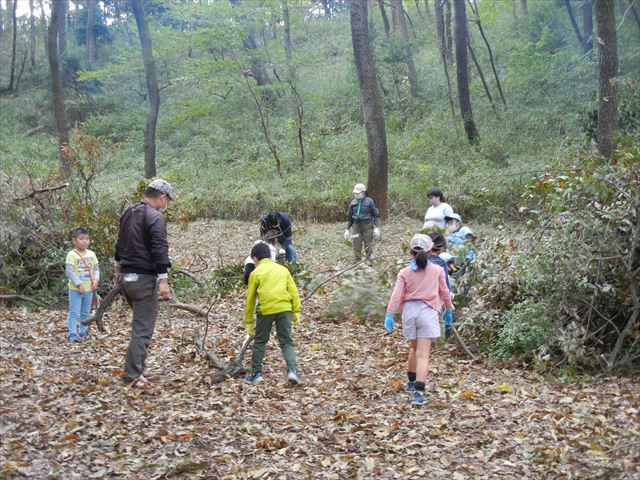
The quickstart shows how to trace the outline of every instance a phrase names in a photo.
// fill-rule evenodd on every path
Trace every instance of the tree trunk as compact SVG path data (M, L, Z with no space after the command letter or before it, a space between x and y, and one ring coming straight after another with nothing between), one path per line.
M511 0L512 4L512 16L513 20L517 20L517 14L516 1L518 0Z
M520 8L522 15L526 15L527 13L527 0L520 0Z
M384 5L384 0L378 0L378 3L383 23L384 29L386 35L389 36L390 32L390 26L387 14Z
M43 39L44 55L48 57L48 49L47 45L48 39L48 30L47 26L46 15L43 3L43 0L39 0L39 6L41 14L41 26L43 33Z
M417 79L417 74L410 46L406 19L404 15L403 0L394 0L394 4L398 14L401 33L402 36L405 61L410 88L410 93L413 100L419 97L419 91Z
M397 29L398 17L399 12L398 14L396 7L394 3L391 3L392 22L391 20L392 31L395 33Z
M35 67L36 61L36 23L34 13L34 0L29 0L29 7L30 11L29 20L29 31L30 49L29 47L30 55L30 64L32 68Z
M147 20L143 8L143 0L132 0L132 7L138 30L141 44L142 54L146 75L146 82L149 102L144 137L144 151L145 177L149 179L156 176L156 164L155 160L156 152L156 128L160 103L160 98L152 47Z
M65 59L67 48L67 20L68 4L68 0L57 0L52 3L60 3L59 7L58 26L58 54L61 59Z
M585 37L581 33L573 12L570 2L570 0L564 0L567 11L573 28L577 38L585 54L590 50L587 47L587 42Z
M466 14L466 5L465 0L454 0L455 24L455 53L457 74L458 94L460 108L465 131L470 144L478 144L478 133L473 118L469 88L468 60L467 56L468 34Z
M424 0L425 8L426 15L429 16L431 15L430 11L429 0ZM437 2L441 0L435 0Z
M52 99L54 118L56 129L58 133L59 159L61 176L66 178L70 172L70 163L67 152L69 140L68 135L63 92L60 77L58 50L58 30L59 22L58 17L61 13L61 9L62 2L52 2L50 23L48 29L48 42L47 42L52 94Z
M446 59L448 63L451 63L453 47L452 28L451 26L452 22L452 17L451 2L454 0L443 0L445 5L445 37L446 41L445 46Z
M600 154L609 159L613 151L613 136L618 120L617 87L618 58L617 47L617 36L615 20L615 10L614 3L610 0L595 0L595 9L598 39L599 87L599 99L597 129L597 143Z
M95 51L95 43L94 30L95 16L96 0L87 0L87 6L88 12L87 16L86 39L86 55L87 59L90 63L94 62L96 58Z
M585 53L590 52L593 48L593 21L592 0L585 0L582 5L583 26L583 30L584 48Z
M12 48L10 74L10 79L8 88L8 91L13 91L14 89L15 72L16 68L17 44L17 21L16 16L17 0L13 0L11 12L12 36Z
M451 86L448 63L446 57L446 44L444 26L444 12L443 12L441 0L434 0L434 8L436 24L436 31L437 43L447 83L447 89L448 99L452 115L455 116L455 109Z
M352 0L350 8L350 20L351 32L354 55L362 101L363 114L368 146L368 177L367 182L368 190L380 210L382 217L387 218L388 157L384 116L376 79L376 68L368 29L367 8L367 0Z
M493 110L497 113L497 111L488 87L484 74L478 61L472 46L469 39L468 48L469 52L475 65L486 95L488 99Z
M0 0L0 47L2 43L4 38L5 29L4 18L4 14L2 5L2 1Z

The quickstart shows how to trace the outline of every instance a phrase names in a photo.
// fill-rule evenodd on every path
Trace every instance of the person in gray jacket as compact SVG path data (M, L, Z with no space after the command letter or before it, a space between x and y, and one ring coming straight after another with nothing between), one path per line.
M164 215L169 201L174 199L172 185L161 179L156 179L149 184L144 193L142 201L128 207L120 218L120 227L115 249L115 279L118 284L122 280L124 295L133 312L131 337L125 360L124 381L133 387L149 387L149 381L145 376L146 362L149 346L154 332L159 306L159 298L167 301L169 297L168 270L170 266L166 222Z
M354 198L350 203L348 208L346 229L344 233L345 240L353 239L353 248L356 262L361 261L362 247L364 243L367 262L371 259L373 248L373 238L379 238L380 234L380 213L372 198L367 195L365 184L360 183L355 185L353 192Z

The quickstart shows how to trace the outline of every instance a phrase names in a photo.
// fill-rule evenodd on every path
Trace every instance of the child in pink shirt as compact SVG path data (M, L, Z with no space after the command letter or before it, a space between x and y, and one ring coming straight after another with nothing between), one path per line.
M418 234L412 238L410 244L415 263L399 272L394 290L388 305L384 328L390 333L395 328L394 313L402 313L403 334L409 342L410 349L408 361L408 380L407 390L414 393L412 404L423 405L426 401L424 393L432 340L440 337L439 313L444 306L448 311L453 309L451 298L445 279L444 271L440 266L428 263L429 254L433 246L433 241L428 235Z

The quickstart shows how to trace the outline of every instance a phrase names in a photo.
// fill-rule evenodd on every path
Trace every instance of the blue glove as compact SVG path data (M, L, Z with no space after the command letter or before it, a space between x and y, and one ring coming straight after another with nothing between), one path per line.
M414 257L414 259L411 260L410 265L411 270L415 272L418 271L418 267L416 262Z
M392 313L387 313L385 318L384 325L386 332L389 333L393 332L395 328L395 321Z
M450 310L445 310L443 314L443 318L445 325L445 327L449 327L452 326L453 320L453 312Z

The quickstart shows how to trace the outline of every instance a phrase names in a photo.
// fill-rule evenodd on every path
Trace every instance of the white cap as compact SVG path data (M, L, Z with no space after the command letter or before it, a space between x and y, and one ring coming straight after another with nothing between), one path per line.
M430 252L433 247L433 241L430 236L422 234L417 234L413 236L410 242L410 249L415 250L420 249L426 252Z
M366 187L364 184L360 183L359 183L354 186L353 193L361 193L366 191Z
M175 200L172 187L170 183L162 179L155 179L148 184L148 187L166 194L171 201Z

